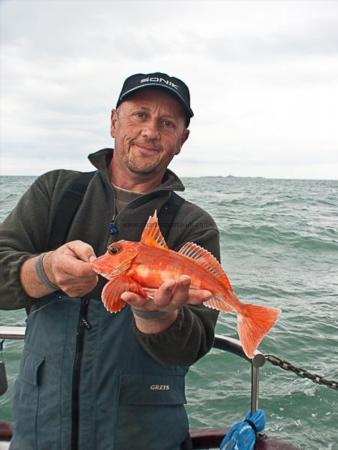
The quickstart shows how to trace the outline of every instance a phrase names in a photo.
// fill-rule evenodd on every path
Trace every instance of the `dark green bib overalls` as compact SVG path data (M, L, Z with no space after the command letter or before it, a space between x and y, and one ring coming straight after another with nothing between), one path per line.
M26 339L19 375L15 385L14 412L18 432L15 436L10 449L31 450L71 450L75 432L79 450L178 450L189 430L185 410L184 378L187 368L177 367L165 368L157 363L144 352L134 334L130 309L125 307L119 314L110 314L105 310L101 301L90 299L86 319L81 325L84 337L80 368L77 373L77 358L76 349L81 300L55 294L34 304L28 317ZM75 430L77 424L72 422L74 403L73 379L76 375L79 392L78 412L79 428Z
M119 314L110 314L104 308L98 291L94 295L83 298L70 298L58 292L33 302L27 321L25 344L18 378L14 390L13 412L16 426L10 450L179 450L188 433L188 422L184 406L185 400L184 378L187 371L187 367L164 367L155 361L142 349L135 335L130 307L126 307ZM139 229L133 231L134 236L129 240L138 240L147 217L143 217ZM120 234L117 239L129 238Z

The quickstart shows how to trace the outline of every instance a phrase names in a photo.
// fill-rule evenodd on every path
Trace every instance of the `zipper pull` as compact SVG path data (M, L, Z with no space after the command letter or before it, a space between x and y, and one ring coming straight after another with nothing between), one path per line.
M82 316L80 320L81 321L81 325L87 329L88 330L90 330L92 327L88 320L84 317Z
M116 224L114 223L116 222L111 222L109 226L109 231L111 235L114 235L118 233L118 229Z

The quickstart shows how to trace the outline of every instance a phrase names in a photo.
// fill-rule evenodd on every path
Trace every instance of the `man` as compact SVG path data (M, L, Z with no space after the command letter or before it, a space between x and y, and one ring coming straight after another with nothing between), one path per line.
M190 280L186 275L176 281L168 279L156 292L152 300L146 300L132 292L124 292L121 298L130 305L117 314L109 314L104 308L100 298L103 283L92 270L90 262L105 251L108 244L121 239L138 240L148 217L156 210L169 222L166 237L169 247L177 249L186 242L192 241L206 248L219 259L219 239L215 223L205 211L187 201L173 202L173 191L183 191L183 184L167 167L174 156L179 153L189 134L188 125L193 115L188 87L180 80L161 73L133 75L126 80L111 116L111 134L115 142L114 149L104 149L88 157L97 170L90 181L65 237L56 249L53 243L56 217L66 191L79 176L79 172L59 170L45 174L38 178L1 227L0 252L1 278L0 305L5 309L30 307L26 335L19 376L16 382L13 405L15 429L11 450L177 450L188 447L188 425L185 409L184 378L189 366L205 354L212 346L217 313L201 304L210 297L210 292L189 290Z

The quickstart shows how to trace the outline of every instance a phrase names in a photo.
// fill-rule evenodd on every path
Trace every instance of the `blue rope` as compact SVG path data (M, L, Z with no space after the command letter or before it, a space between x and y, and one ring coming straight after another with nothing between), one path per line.
M263 410L260 409L253 413L249 412L245 415L244 420L235 423L229 430L223 439L220 445L220 450L253 450L256 440L256 434L264 429L265 425L265 414Z

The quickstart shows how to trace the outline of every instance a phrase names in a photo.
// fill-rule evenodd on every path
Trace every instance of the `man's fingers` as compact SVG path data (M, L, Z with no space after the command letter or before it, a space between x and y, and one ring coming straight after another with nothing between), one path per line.
M82 278L83 277L94 276L94 272L91 266L90 261L92 257L96 258L93 248L88 244L81 241L72 241L57 249L52 255L51 267L55 275L66 274L70 276Z
M127 303L132 307L138 309L150 309L154 309L154 307L152 307L152 301L148 299L146 299L135 293L128 291L126 291L121 295L121 299Z
M173 292L172 298L170 300L171 305L176 308L178 309L180 308L186 303L189 296L189 291L191 280L189 276L184 275L179 278L179 279L176 283L175 289Z
M81 283L76 283L75 284L74 279L68 280L70 281L64 280L60 285L60 287L63 291L64 292L71 297L81 297L94 289L97 283L98 279L98 277L94 277L94 278L83 280L81 280Z
M154 296L154 303L160 308L165 307L171 303L172 298L173 294L177 287L177 283L173 280L167 280L166 282L162 284L156 292Z
M189 299L187 303L190 304L198 305L209 300L211 300L213 294L209 291L205 290L194 289L190 289L189 292Z
M135 305L139 303L144 303L145 299L138 295L138 294L128 291L126 291L121 295L121 299L126 302L131 304Z
M92 258L96 258L95 252L94 251L92 247L88 244L84 242L80 241L71 241L65 245L65 247L73 252L77 259L79 259L85 262L90 262Z
M180 309L185 304L199 305L212 298L212 294L206 290L194 289L190 288L191 280L189 276L183 275L177 281L171 280L165 281L157 290L145 288L145 292L148 293L148 298L146 299L132 292L125 292L121 295L121 299L126 302L131 306L137 309L141 309L149 311L158 310L164 310L171 311Z
M74 297L83 295L90 291L96 286L98 279L97 275L93 270L89 261L92 257L96 257L93 249L90 245L80 241L73 241L59 247L57 250L47 253L44 259L45 270L49 279L60 287L67 294Z
M77 259L67 257L69 258L63 258L56 262L54 266L54 272L59 271L58 272L62 271L62 273L71 277L78 278L88 277L96 275L90 263L87 263Z

